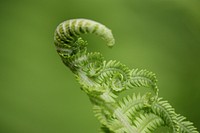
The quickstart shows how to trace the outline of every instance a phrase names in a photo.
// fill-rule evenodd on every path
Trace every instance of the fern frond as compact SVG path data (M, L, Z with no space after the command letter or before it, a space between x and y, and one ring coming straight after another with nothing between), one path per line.
M147 87L152 88L156 95L157 97L158 95L158 89L156 84L157 80L155 74L149 71L145 70L142 70L134 69L132 70L131 70L130 74L131 76L129 82L129 86L139 87L144 86L142 87Z
M155 100L151 106L153 113L154 113L162 118L166 125L170 127L175 133L176 129L176 125L175 127L177 119L176 118L176 114L174 108L172 108L172 106L167 102L169 101L163 101L162 98L158 98L156 101Z
M87 61L83 62L85 64L81 65L82 68L81 69L88 74L87 75L87 76L92 77L98 76L100 71L102 70L103 64L103 57L100 53L94 52L96 53L88 53L87 56Z
M111 119L107 125L109 127L110 131L113 131L115 133L119 133L128 132L127 129L128 128L125 128L123 124L117 119Z
M195 127L194 127L192 122L188 121L185 120L187 119L183 116L179 115L177 115L177 132L180 133L199 133Z
M104 109L100 106L96 106L92 109L94 109L95 117L97 117L97 118L103 126L103 130L105 131L105 130L110 132L117 133L121 133L128 132L127 129L122 122L123 121L118 120L118 119L113 117L108 110L107 112L105 108ZM131 123L130 120L129 123Z
M104 66L98 78L100 84L103 84L104 83L114 91L119 92L123 90L125 90L127 82L129 78L129 69L124 65L119 62L111 60L112 61L107 62L105 61L103 62Z
M77 41L72 41L74 42L70 44L70 45L63 41L61 42L63 43L58 44L58 40L60 40L59 38L55 39L55 43L57 51L61 58L65 60L66 59L67 59L73 56L74 55L81 53L85 53L87 50L86 46L88 45L87 41L85 41L80 37L75 40ZM69 63L71 62L66 62ZM65 65L67 65L66 63Z
M130 119L126 116L122 114L121 110L117 109L113 109L115 108L110 109L112 105L104 105L100 106L95 106L94 111L95 115L101 123L105 126L111 131L115 132L116 133L122 133L127 132L127 133L131 132L135 132L136 130L131 123L131 119ZM112 110L114 111L112 112L111 110Z
M108 120L112 118L110 118L111 116L110 112L106 110L100 106L95 105L94 107L93 105L93 110L95 117L99 120L101 124L106 125L108 124Z
M138 131L138 133L151 133L159 127L163 125L164 125L164 121L158 116L154 114L150 113L148 113L142 114L142 113L137 117L136 117L134 121L133 122L133 123L136 127Z
M146 94L142 96L140 94L136 95L134 92L131 98L129 95L125 97L120 101L118 102L119 106L119 109L125 114L123 115L128 115L126 116L131 117L130 115L134 115L135 113L136 112L140 110L150 106L149 103L149 96L150 95Z
M68 20L60 24L56 29L54 36L54 41L57 51L65 65L74 73L77 80L80 84L82 89L88 96L93 106L94 115L95 115L102 125L101 132L110 133L151 133L161 126L166 126L175 133L199 133L190 121L186 121L185 117L176 114L171 105L166 101L162 100L162 98L158 98L157 80L155 74L146 70L130 69L125 65L115 60L105 61L102 55L96 52L92 53L87 53L87 47L88 43L81 38L81 34L86 34L91 33L97 35L105 41L109 47L114 46L115 40L110 29L100 23L86 19L71 19L73 20ZM140 94L136 95L134 91L132 98L131 96L126 96L120 100L117 99L118 95L123 91L133 88L134 87L143 87L152 89L155 94L152 97L151 92L141 96Z
M113 113L113 117L117 119L118 121L119 119L119 121L124 128L121 128L123 131L129 133L129 132L132 133L133 132L134 133L138 133L136 128L132 125L132 121L128 116L124 115L122 111L119 109L115 109Z
M83 53L77 53L76 55L72 55L69 59L65 60L67 59L63 60L68 62L66 63L72 70L77 71L81 70L87 73L87 75L91 77L97 75L100 70L102 69L103 65L103 59L104 59L102 55L101 54L97 52L91 53L85 53L85 51L83 55Z

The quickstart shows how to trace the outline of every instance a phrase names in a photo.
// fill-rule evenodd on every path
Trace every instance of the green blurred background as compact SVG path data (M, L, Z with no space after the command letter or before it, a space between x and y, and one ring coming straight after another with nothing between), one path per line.
M59 23L65 20L73 18L89 18L100 22L111 28L116 39L116 44L114 48L108 49L103 41L97 37L92 35L87 36L90 51L101 51L107 60L112 59L117 59L131 68L145 68L156 73L158 78L158 84L160 91L160 95L170 102L177 112L185 116L191 121L200 129L200 65L200 0L34 0L30 1L20 0L1 0L0 3L0 110L0 133L97 133L99 128L99 124L92 112L92 107L86 95L80 89L73 75L62 63L55 50L53 39L54 30Z

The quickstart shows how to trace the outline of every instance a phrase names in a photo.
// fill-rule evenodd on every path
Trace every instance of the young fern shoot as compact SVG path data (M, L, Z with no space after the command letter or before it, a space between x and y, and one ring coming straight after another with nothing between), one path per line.
M129 69L126 65L114 60L106 61L101 54L97 52L89 53L87 51L87 42L81 38L81 34L87 34L89 33L97 35L105 41L109 47L113 46L115 42L114 38L110 29L100 23L86 19L72 19L62 22L56 29L54 37L54 41L57 51L65 65L74 73L77 80L81 86L81 89L87 94L93 105L94 114L100 122L102 126L101 128L101 132L108 133L151 133L163 126L167 127L174 133L198 133L197 129L192 125L194 124L186 120L186 118L176 113L173 107L169 103L158 96L158 89L156 83L157 80L155 74L147 70ZM134 93L130 96L126 96L121 100L117 99L119 94L124 91L135 88L142 87L148 88L148 92L143 95Z

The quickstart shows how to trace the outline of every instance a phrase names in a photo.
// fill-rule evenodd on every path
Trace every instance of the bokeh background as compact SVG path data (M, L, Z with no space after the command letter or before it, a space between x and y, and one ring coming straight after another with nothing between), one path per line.
M0 3L0 133L97 133L100 125L93 115L92 107L88 98L81 90L73 75L62 63L55 50L53 39L54 30L59 23L65 20L73 18L89 18L100 22L111 28L116 39L116 45L112 49L108 49L103 41L97 37L92 35L87 36L90 51L99 51L104 55L107 60L112 59L117 59L131 68L145 68L157 74L160 93L159 95L170 102L177 112L185 116L191 121L200 129L200 26L200 0L93 0L1 0Z

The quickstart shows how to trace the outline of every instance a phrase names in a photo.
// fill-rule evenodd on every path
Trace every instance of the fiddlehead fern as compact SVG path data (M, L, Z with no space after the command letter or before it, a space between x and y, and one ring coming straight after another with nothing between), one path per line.
M109 47L113 46L115 41L111 31L103 25L95 21L84 19L72 19L59 24L55 32L54 40L57 51L65 65L71 69L80 84L82 89L89 97L93 105L94 114L102 125L101 130L102 132L111 133L150 133L162 126L166 126L170 128L173 133L198 133L198 132L191 122L185 120L185 117L176 114L174 108L167 102L158 97L158 89L156 84L157 80L155 74L146 70L130 69L122 63L113 60L109 61L104 60L103 56L99 53L87 53L87 42L80 38L81 34L85 34L92 33L104 39ZM134 88L135 87L144 87L152 89L154 93L153 95L150 91L143 95L137 94L134 92L132 96L125 96L121 101L116 97L123 91Z

